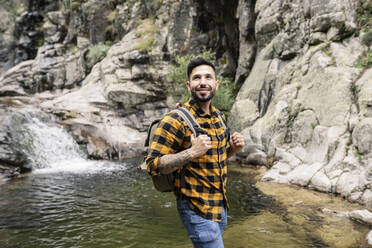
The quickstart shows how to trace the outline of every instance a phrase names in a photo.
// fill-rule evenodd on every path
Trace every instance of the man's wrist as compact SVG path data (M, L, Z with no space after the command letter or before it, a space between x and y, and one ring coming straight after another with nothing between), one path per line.
M190 159L191 160L195 158L196 156L195 151L191 148L184 150L187 152L189 160Z

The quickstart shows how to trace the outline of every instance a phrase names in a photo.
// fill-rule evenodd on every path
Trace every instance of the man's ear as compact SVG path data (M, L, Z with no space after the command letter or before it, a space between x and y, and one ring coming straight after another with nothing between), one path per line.
M186 83L186 86L190 92L190 82L188 80Z

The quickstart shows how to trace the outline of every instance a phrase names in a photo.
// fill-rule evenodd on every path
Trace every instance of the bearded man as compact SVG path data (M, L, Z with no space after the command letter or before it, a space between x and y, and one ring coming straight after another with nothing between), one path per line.
M245 143L242 135L236 132L230 136L229 130L225 130L219 117L220 112L210 103L220 83L216 78L216 70L213 64L201 57L190 61L187 68L188 80L186 85L192 96L183 106L189 110L199 124L203 133L196 138L183 119L176 113L170 113L162 119L155 133L146 161L148 172L152 175L175 173L174 188L174 193L177 199L177 207L179 215L186 229L194 247L213 248L224 248L222 235L227 222L227 214L228 204L226 196L227 168L227 159L242 149Z

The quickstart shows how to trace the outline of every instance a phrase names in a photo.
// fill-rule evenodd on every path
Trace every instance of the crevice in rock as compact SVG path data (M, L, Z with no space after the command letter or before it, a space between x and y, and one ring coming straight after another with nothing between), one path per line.
M239 23L239 38L240 46L238 52L238 62L237 69L235 77L235 85L238 89L241 87L246 79L249 75L253 67L256 58L257 50L257 42L255 36L255 25L257 17L255 10L256 0L240 0L238 5Z
M194 18L194 22L196 25L192 35L190 50L191 53L197 53L202 52L203 46L207 50L215 52L217 61L220 60L225 61L223 67L221 74L225 77L235 78L235 71L237 67L239 44L239 24L236 15L238 4L238 0L226 1L217 1L209 0L205 1L197 0L193 0L197 14ZM193 44L202 44L197 46L193 46ZM229 58L225 58L225 56L229 56Z
M268 80L266 78L267 75L272 61L268 67L264 81L262 88L260 90L258 98L258 109L260 113L259 117L263 117L266 113L269 105L270 104L273 97L274 92L275 84L276 79Z

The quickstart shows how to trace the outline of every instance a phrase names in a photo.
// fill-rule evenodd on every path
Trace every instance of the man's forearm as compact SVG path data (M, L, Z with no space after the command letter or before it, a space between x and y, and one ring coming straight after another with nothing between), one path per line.
M162 156L159 160L158 168L159 168L160 173L164 174L168 174L180 168L192 159L192 155L189 149L188 149L175 154L169 154Z

